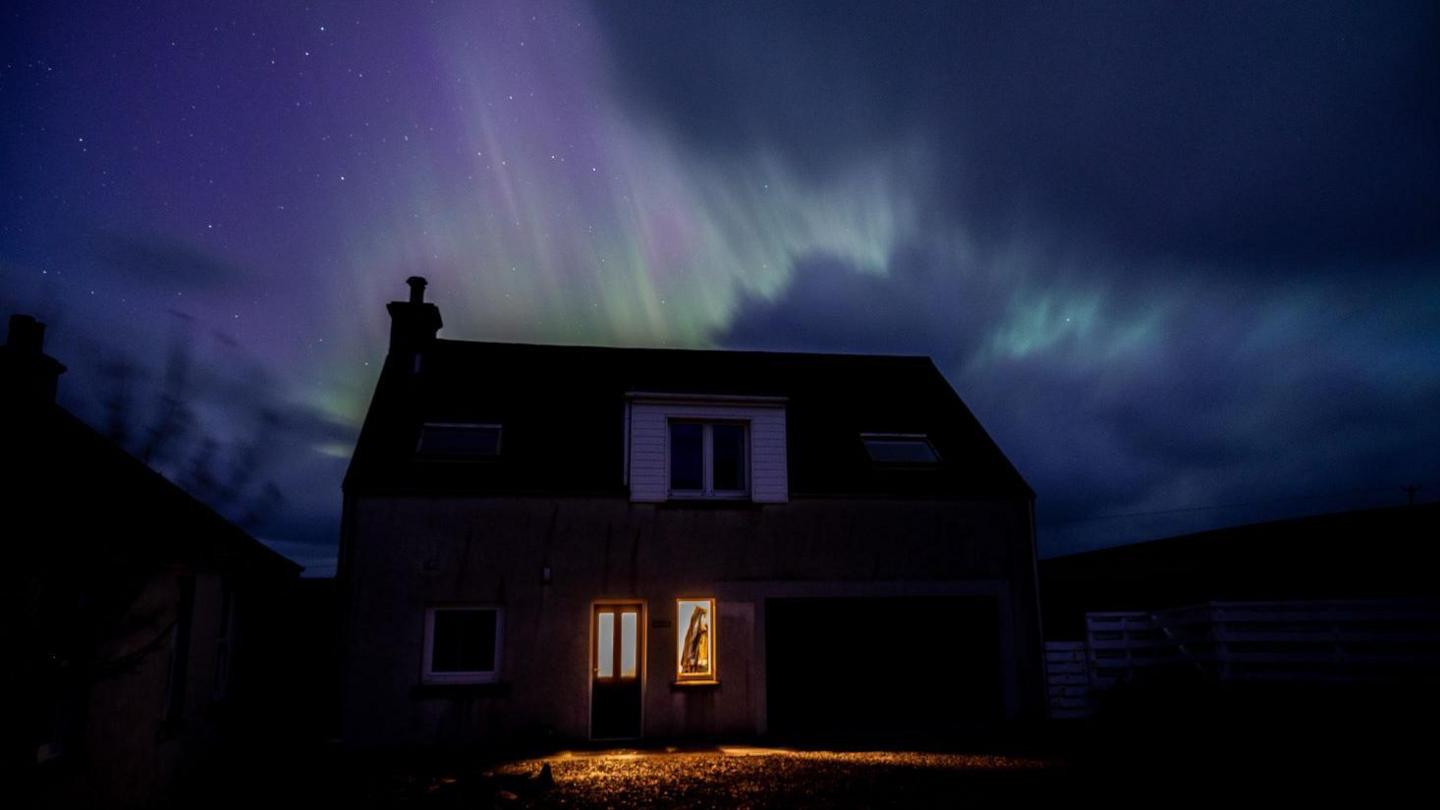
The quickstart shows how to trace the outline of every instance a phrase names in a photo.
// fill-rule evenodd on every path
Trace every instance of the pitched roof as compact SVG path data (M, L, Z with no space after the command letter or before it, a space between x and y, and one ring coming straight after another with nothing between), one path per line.
M426 348L418 370L392 353L382 372L344 484L348 493L512 493L624 495L623 471L626 395L637 392L782 397L786 399L791 495L888 495L970 497L1031 496L1029 488L928 357L555 346L435 340ZM502 451L498 458L463 462L419 459L415 454L420 428L426 422L503 424ZM929 469L883 467L872 464L859 437L866 433L926 433L943 461Z
M1215 601L1434 596L1438 591L1433 573L1440 560L1440 502L1317 515L1231 527L1041 560L1039 566L1047 630L1075 636L1087 611L1159 609Z
M61 407L46 403L5 410L7 462L22 470L15 506L18 521L33 538L46 538L26 553L83 556L103 550L108 558L122 558L131 563L183 563L272 576L298 576L301 567L260 542Z

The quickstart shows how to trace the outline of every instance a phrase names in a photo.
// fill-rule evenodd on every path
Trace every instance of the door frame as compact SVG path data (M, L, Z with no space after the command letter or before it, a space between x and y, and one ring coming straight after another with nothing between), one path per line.
M639 736L632 738L602 738L607 739L643 739L644 731L646 686L648 671L648 604L644 598L599 598L591 601L587 607L587 655L588 665L586 670L587 686L587 739L595 740L593 727L598 645L598 626L597 615L600 608L609 607L638 607L637 626L637 678L640 688Z

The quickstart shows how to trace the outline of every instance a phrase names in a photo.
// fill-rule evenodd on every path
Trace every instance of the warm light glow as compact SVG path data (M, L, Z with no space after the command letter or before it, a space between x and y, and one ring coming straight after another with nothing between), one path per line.
M643 647L641 614L643 607L633 604L617 605L597 605L594 614L593 638L594 676L601 680L632 680L639 677L642 660L641 651Z
M772 747L763 747L739 745L740 746L720 746L718 750L726 756L769 756L786 755L795 753L792 749Z
M626 611L621 614L621 656L620 673L622 678L634 678L637 673L638 614L634 611Z
M597 673L599 677L605 678L614 677L614 614L610 612L600 612L597 617L598 650L597 655Z
M715 600L711 598L701 599L677 599L676 639L677 643L677 681L713 681L715 677L715 637L714 628Z

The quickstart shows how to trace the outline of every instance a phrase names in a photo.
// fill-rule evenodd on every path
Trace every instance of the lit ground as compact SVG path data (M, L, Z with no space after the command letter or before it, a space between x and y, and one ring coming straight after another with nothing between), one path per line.
M905 807L946 805L1002 795L1039 795L1052 785L1059 765L1047 760L987 755L892 752L839 752L733 747L685 752L646 752L626 751L571 753L507 763L480 777L492 786L500 804L546 808L669 807ZM551 767L554 785L543 788L536 776L547 762Z
M549 752L524 758L497 758L497 752L458 748L348 750L338 746L269 740L234 751L215 771L198 774L172 806L220 809L261 807L428 808L700 808L1023 807L1049 801L1071 806L1138 806L1336 803L1349 796L1361 807L1409 806L1416 794L1433 795L1433 745L1427 745L1436 722L1415 723L1411 714L1376 710L1344 718L1334 705L1305 701L1302 712L1262 718L1247 704L1248 715L1200 706L1186 717L1147 710L1120 716L1112 723L1052 724L1011 739L992 741L987 754L974 749L865 751L734 746ZM538 778L548 765L550 780Z

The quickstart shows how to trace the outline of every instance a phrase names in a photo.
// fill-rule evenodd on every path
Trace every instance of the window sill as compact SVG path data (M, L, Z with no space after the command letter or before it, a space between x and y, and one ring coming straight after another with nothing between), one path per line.
M658 502L658 504L678 508L708 508L729 509L754 507L762 505L751 499L748 495L741 497L685 496L669 495L666 500Z
M488 682L456 683L423 683L415 685L410 692L412 699L424 699L470 697L508 697L512 688L509 682Z
M670 686L672 691L698 690L714 690L720 688L721 682L717 679L709 680L677 680L671 681Z

